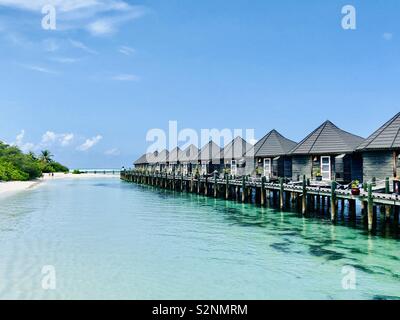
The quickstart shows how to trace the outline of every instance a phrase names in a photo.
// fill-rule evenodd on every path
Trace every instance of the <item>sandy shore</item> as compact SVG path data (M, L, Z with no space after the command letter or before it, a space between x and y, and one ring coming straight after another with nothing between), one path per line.
M52 176L45 173L44 177L36 180L23 182L21 181L4 182L0 182L0 196L6 196L11 195L15 193L34 188L47 181L63 179L82 179L105 178L118 178L120 175L105 174L107 175L101 174L83 174L77 175L69 173L67 174L57 173Z

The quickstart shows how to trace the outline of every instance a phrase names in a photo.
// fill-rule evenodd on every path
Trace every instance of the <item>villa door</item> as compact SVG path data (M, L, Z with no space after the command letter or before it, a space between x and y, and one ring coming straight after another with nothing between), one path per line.
M237 175L237 162L236 160L232 160L231 163L231 174L233 175Z
M331 179L331 160L330 156L322 156L321 159L321 171L322 179L326 181L330 181Z
M272 172L272 168L271 159L269 158L267 158L265 159L264 160L263 166L264 170L264 176L266 177L270 177Z
M207 174L207 164L202 164L201 169L201 174L203 175Z

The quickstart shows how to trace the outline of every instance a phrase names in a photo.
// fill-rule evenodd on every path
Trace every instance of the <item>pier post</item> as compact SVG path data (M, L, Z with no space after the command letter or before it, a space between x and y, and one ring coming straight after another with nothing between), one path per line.
M214 197L217 198L218 187L217 180L217 175L214 171Z
M225 180L226 180L225 193L225 199L228 200L229 198L229 179L228 175L226 175Z
M374 207L373 203L372 190L372 184L368 184L368 230L371 231L372 231L373 225Z
M205 196L208 196L208 176L206 176L205 181L205 187L204 192Z
M190 184L190 192L193 193L194 183L194 178L192 173Z
M243 204L246 200L246 188L245 177L243 177L242 180L242 191L241 198L242 198L241 200Z
M261 199L260 197L261 206L264 206L265 204L265 179L267 179L263 176L261 180L261 188L260 193L261 191L260 195Z
M305 215L307 211L307 184L306 177L304 174L303 178L302 193L302 214Z
M336 219L337 210L336 205L336 191L337 185L336 181L332 181L331 186L331 220L333 223Z
M280 208L281 210L284 209L284 187L283 178L281 178L279 179L280 185L280 190L279 194L280 198Z

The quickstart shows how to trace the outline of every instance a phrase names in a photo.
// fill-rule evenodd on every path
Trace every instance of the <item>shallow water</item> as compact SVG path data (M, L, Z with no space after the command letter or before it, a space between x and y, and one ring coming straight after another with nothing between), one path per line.
M37 299L383 299L400 297L400 241L395 234L369 235L358 222L354 228L344 221L335 226L323 218L305 218L295 213L263 208L188 194L175 193L127 183L108 178L100 179L52 181L35 189L0 200L0 299ZM50 274L41 271L44 265L54 267L56 289L44 290L41 282ZM345 290L342 284L346 265L355 269L355 289Z

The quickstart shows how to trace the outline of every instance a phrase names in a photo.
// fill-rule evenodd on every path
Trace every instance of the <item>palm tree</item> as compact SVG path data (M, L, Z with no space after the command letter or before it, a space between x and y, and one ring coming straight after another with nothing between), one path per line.
M41 153L40 160L46 163L48 163L52 162L52 158L53 156L49 150L45 150L41 151Z
M29 150L28 155L29 157L34 160L37 160L37 158L34 152L30 151Z

